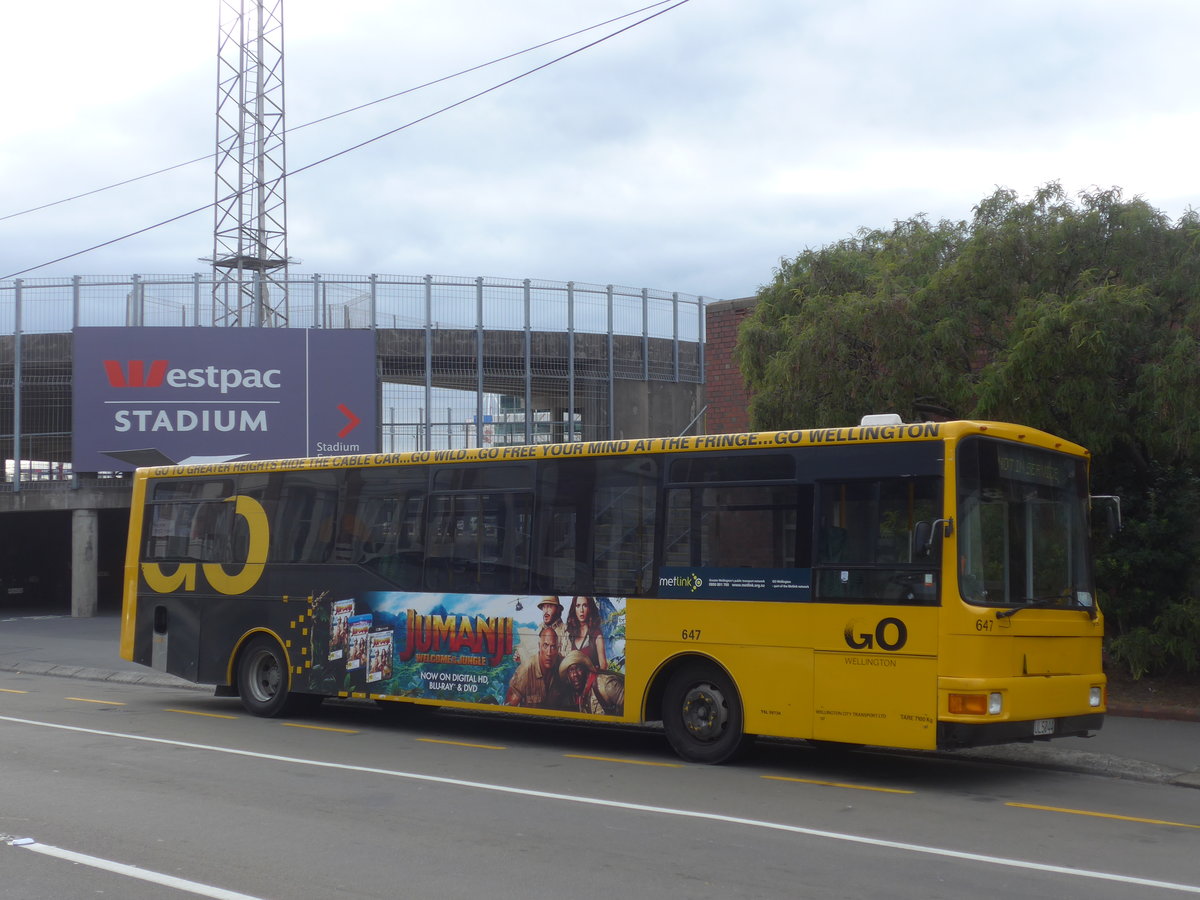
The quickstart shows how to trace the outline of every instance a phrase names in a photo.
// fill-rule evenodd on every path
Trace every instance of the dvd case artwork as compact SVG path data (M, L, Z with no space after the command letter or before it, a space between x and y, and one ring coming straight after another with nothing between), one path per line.
M332 661L343 659L348 640L349 620L355 610L355 602L352 598L347 600L340 600L333 603L330 624L330 637L328 659Z
M380 682L391 678L394 649L394 640L392 630L373 632L369 633L367 682Z
M368 639L372 618L370 614L352 615L348 621L348 637L347 646L346 669L350 671L366 667L368 648Z

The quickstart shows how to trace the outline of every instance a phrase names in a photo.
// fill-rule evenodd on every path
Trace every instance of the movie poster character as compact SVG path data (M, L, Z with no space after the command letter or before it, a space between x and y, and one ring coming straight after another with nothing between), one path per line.
M346 665L347 671L360 669L366 667L368 650L368 638L373 616L369 614L350 616L348 624L348 643Z
M623 715L624 645L624 598L572 596L567 597L545 596L536 604L541 613L538 621L523 620L519 623L520 639L513 652L513 663L503 701L508 706L581 712L611 716ZM563 666L563 659L573 655L574 666ZM580 655L588 660L586 668L578 665ZM575 680L568 678L569 669Z
M577 712L617 717L624 715L623 686L625 667L625 598L537 596L390 592L369 592L358 598L360 609L371 609L373 630L393 632L391 675L380 675L391 694L457 702L503 705L520 708ZM562 660L572 651L585 655L590 665L575 673L574 682L562 668ZM576 625L568 630L564 612L573 607ZM361 665L364 675L373 674L369 657Z
M349 628L349 620L355 611L355 601L351 599L334 601L331 615L330 636L328 659L332 661L342 659L347 645Z
M371 632L369 635L368 648L369 655L366 682L380 682L391 678L393 670L393 652L394 642L392 630Z
M559 671L562 658L558 634L552 626L544 625L538 633L537 652L524 660L511 677L505 700L505 705L566 711L572 709L573 705L569 687Z
M569 708L577 712L606 716L622 716L624 708L624 676L615 672L597 670L588 653L578 650L572 650L564 656L559 665L560 678L568 693Z

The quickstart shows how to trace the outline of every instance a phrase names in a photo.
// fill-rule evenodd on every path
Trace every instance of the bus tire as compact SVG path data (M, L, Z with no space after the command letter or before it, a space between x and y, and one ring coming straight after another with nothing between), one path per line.
M744 734L742 706L735 685L723 671L712 664L695 662L684 665L670 675L663 696L663 724L667 739L674 751L685 760L708 764L717 764L737 758L753 743L753 736Z
M264 717L276 717L314 709L321 701L321 696L292 693L288 687L288 662L285 654L277 641L264 635L257 635L249 641L238 657L237 676L239 694L243 707L252 714Z

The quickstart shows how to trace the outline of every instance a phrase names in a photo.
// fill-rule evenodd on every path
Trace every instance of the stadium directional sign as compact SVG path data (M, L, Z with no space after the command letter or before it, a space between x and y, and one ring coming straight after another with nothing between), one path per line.
M75 471L126 471L151 459L192 462L376 452L378 444L374 333L366 330L199 328L83 328L74 330L73 461Z

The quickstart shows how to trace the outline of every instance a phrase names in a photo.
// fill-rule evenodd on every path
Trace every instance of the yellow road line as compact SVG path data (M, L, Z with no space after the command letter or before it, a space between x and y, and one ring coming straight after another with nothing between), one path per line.
M75 697L65 697L66 700L89 703L104 705L122 706L127 704L122 702Z
M682 764L651 761L644 761L596 756L571 754L563 754L567 758L635 765L666 767L681 767Z
M207 717L225 719L237 719L239 716L224 714L220 714L180 709L169 708L164 711L182 714Z
M288 727L292 727L346 734L357 734L361 732L354 730L337 728L326 726L313 725L301 723L285 722L280 724Z
M7 689L0 689L0 692L6 693L19 694L24 694L29 692L23 690Z
M900 794L916 794L914 790L898 789L816 780L779 776L764 775L765 779L800 783L847 789Z
M441 740L425 738L416 738L417 741L436 744L456 746L478 749L501 750L509 749L505 746L477 744L445 740Z
M1005 805L1010 807L1062 813L1146 824L1195 829L1200 829L1200 824L1183 823L1085 810L1062 808L1022 803L1010 802Z

